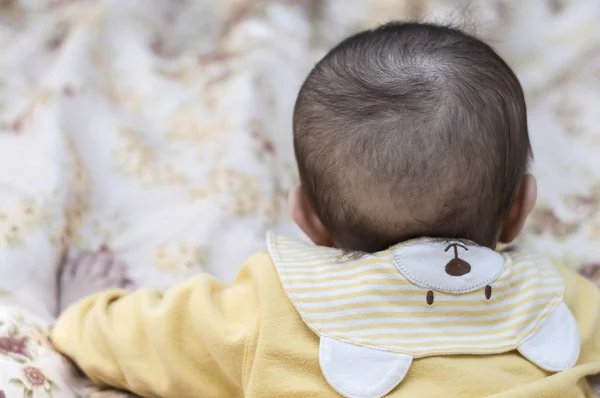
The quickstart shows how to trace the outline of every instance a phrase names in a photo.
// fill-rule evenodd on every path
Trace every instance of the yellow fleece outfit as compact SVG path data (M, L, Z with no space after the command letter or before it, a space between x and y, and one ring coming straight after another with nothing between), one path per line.
M75 362L95 383L126 389L145 397L208 397L339 397L324 376L319 363L320 338L305 322L284 289L271 255L263 251L250 258L243 266L235 282L228 286L209 274L202 274L164 293L146 288L132 294L122 291L109 291L84 299L63 313L53 330L53 340L56 347ZM581 347L577 365L559 373L544 371L515 350L491 355L444 355L415 358L403 381L386 396L393 397L592 397L585 376L600 372L600 292L596 286L568 269L556 266L564 281L564 301L578 324ZM438 304L428 293L426 307ZM501 294L486 288L485 295Z

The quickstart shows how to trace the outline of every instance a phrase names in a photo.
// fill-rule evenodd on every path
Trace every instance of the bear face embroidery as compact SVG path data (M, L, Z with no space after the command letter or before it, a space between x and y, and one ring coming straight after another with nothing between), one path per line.
M445 267L445 271L449 276L460 277L469 273L472 268L468 262L460 258L458 248L462 248L465 252L469 250L465 245L457 243L450 243L443 252L447 252L452 248L454 252L454 258L449 261L448 262ZM430 289L426 294L426 301L428 305L433 305L435 298L435 293ZM490 285L486 285L484 291L485 296L488 301L492 295L492 288Z
M416 285L426 289L424 293L426 303L431 306L435 303L436 292L440 292L456 294L467 293L482 289L482 299L489 301L492 297L492 282L501 275L504 270L504 258L499 254L489 249L475 244L458 241L453 241L432 240L423 245L423 242L406 244L394 249L394 255L395 265L404 277Z

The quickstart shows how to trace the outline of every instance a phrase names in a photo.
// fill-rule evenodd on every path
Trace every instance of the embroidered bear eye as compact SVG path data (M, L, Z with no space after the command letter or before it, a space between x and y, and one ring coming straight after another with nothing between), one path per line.
M426 301L428 305L432 305L434 301L434 294L431 290L427 292L426 297Z

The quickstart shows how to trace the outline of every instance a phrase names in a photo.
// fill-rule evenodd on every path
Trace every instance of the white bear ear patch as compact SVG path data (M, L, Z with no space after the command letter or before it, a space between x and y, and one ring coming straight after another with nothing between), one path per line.
M504 270L505 259L502 255L488 248L460 241L432 240L421 240L401 245L394 249L394 258L396 267L406 278L416 285L426 289L450 293L466 293L485 288L485 296L489 299L492 293L491 288L486 287L501 275Z
M581 343L576 322L570 311L563 301L552 313L533 335L518 347L518 351L529 360L541 368L548 371L555 372L563 371L569 369L575 365L579 356Z
M320 340L320 346L319 357L321 369L330 386L343 396L349 398L377 398L384 397L404 379L412 363L413 358L409 355L390 352L354 344L328 337L322 336Z

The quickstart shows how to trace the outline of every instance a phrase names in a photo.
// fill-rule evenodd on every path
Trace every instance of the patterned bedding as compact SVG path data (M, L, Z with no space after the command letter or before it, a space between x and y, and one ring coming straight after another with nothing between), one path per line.
M106 243L128 264L128 277L138 284L163 289L204 269L230 281L244 258L263 247L265 232L273 227L297 234L289 222L285 202L287 190L296 180L291 139L291 112L298 87L313 63L341 37L395 17L456 23L486 38L517 71L527 92L530 126L536 159L533 169L540 183L540 201L520 244L552 254L600 284L600 48L600 4L595 0L512 0L446 1L424 0L226 0L151 0L83 0L2 0L0 8L0 397L117 397L122 393L94 388L53 349L47 335L55 315L56 275L65 256ZM227 247L232 240L240 250L233 253Z

